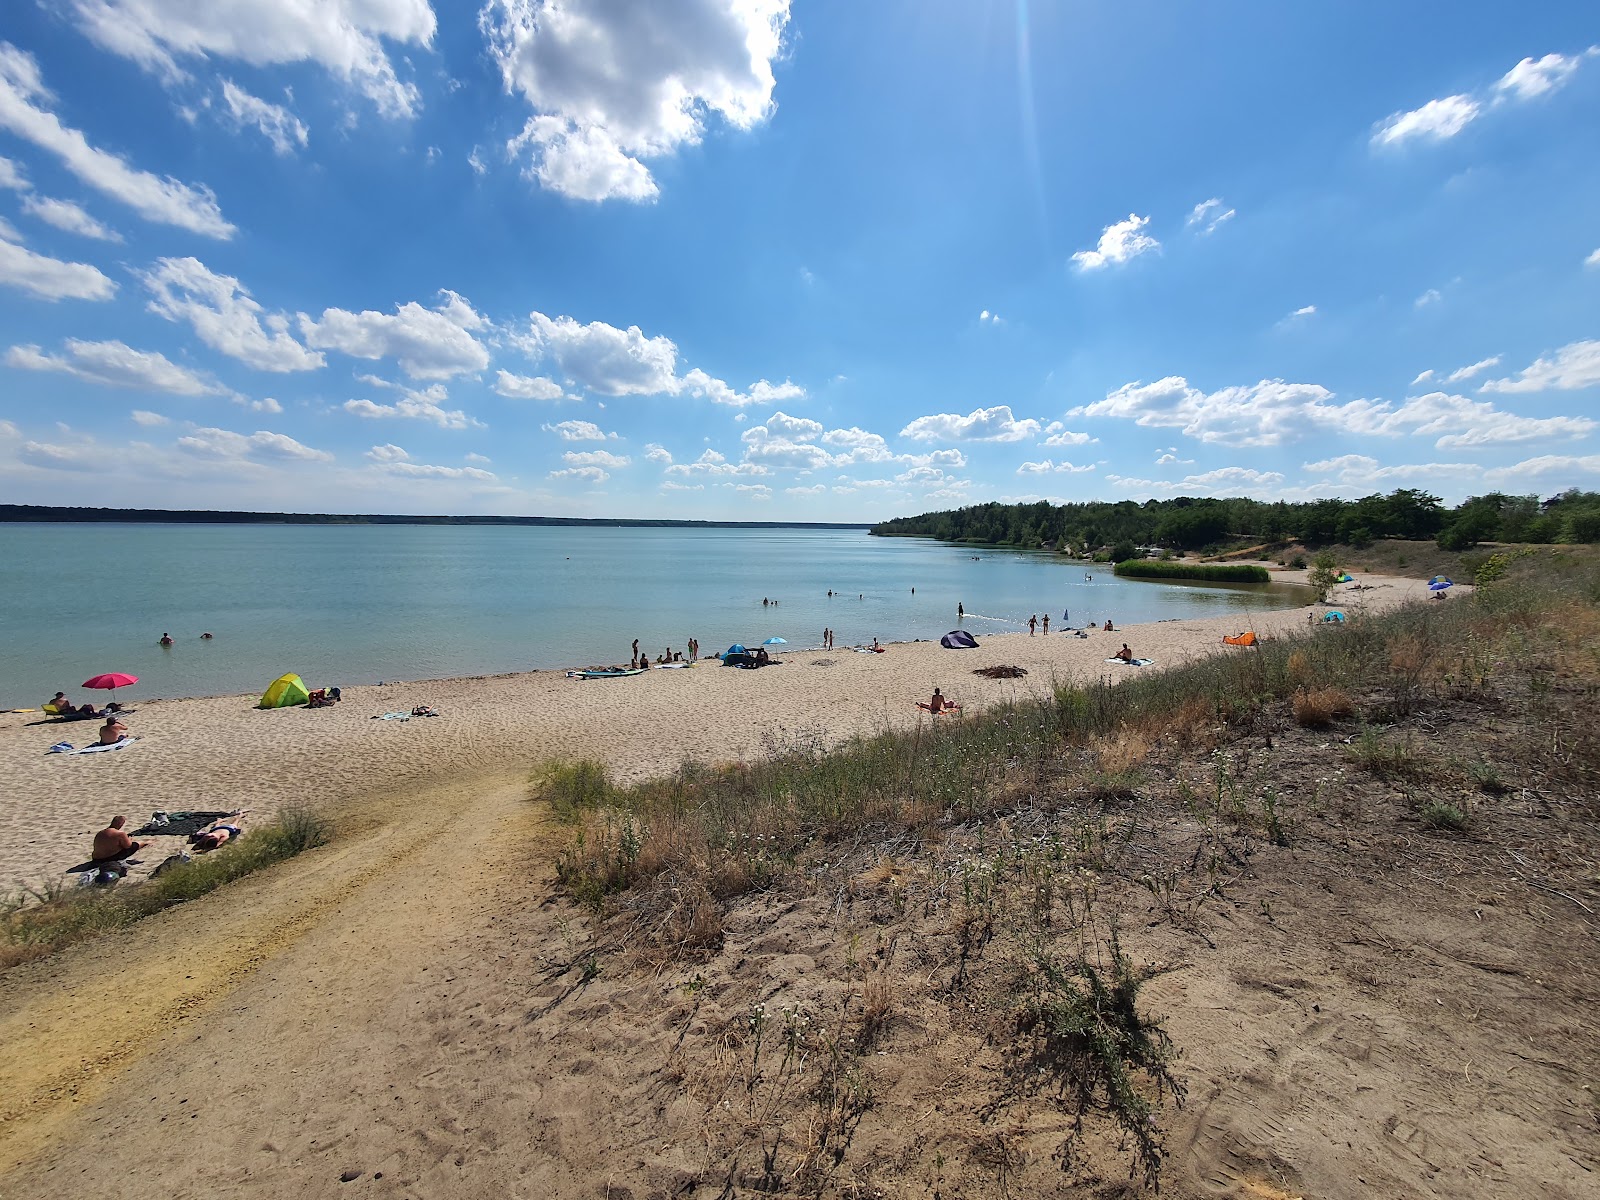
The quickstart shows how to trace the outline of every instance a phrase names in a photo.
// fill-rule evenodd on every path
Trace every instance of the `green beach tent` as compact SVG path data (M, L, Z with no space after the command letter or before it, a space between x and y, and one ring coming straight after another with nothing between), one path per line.
M305 704L309 702L309 693L303 681L298 675L291 673L282 676L273 682L262 696L258 706L263 709L284 707Z

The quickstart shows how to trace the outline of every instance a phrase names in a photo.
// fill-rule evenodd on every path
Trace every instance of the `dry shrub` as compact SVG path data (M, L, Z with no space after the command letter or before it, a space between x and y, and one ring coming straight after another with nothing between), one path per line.
M886 965L867 974L862 985L862 1007L858 1045L864 1052L883 1031L893 1015L895 1004L894 985L890 970Z
M1311 682L1313 678L1313 671L1308 657L1302 650L1296 650L1290 655L1286 665L1287 676L1292 683L1302 686Z
M892 886L900 886L907 871L890 857L884 857L874 866L863 872L858 879L864 884L872 887Z
M1422 677L1434 663L1430 645L1416 634L1408 634L1389 639L1386 644L1390 670L1395 673L1416 678Z
M1091 749L1100 771L1108 775L1121 775L1143 766L1150 754L1150 740L1140 731L1124 727L1113 736L1095 738L1091 743Z
M1221 725L1214 704L1202 697L1190 697L1182 702L1162 723L1163 731L1184 749L1209 749L1215 742Z
M1292 700L1293 710L1296 722L1305 728L1322 728L1327 726L1333 718L1348 716L1354 712L1354 704L1350 696L1339 687L1326 686L1322 687L1297 689Z

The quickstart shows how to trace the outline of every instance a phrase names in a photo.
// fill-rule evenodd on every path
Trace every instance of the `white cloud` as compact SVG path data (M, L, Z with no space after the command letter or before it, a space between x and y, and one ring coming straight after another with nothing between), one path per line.
M986 323L996 325L1003 323L1002 318L997 314L986 309L979 312L979 317L980 323Z
M1424 383L1434 378L1436 372L1432 369L1426 369L1419 373L1411 382L1411 386L1415 386L1419 384Z
M771 473L767 466L753 462L729 463L723 455L713 449L706 449L697 460L687 463L674 463L666 468L666 474L678 477L705 476L765 476Z
M427 421L445 429L481 428L483 424L461 410L446 410L442 404L449 396L443 385L435 384L424 390L400 389L401 395L393 404L379 404L366 399L352 399L343 404L343 409L365 419L409 419ZM368 379L380 384L384 381Z
M1200 235L1208 235L1237 214L1233 208L1224 208L1221 198L1212 198L1195 205L1185 223L1187 228L1197 228Z
M1186 378L1173 376L1148 384L1130 382L1101 400L1070 411L1069 416L1124 418L1144 427L1175 428L1202 442L1239 446L1272 446L1310 435L1315 425L1335 427L1372 407L1370 401L1354 401L1345 405L1329 405L1333 393L1317 385L1290 383L1280 380L1263 380L1254 385L1229 387L1208 394L1190 386Z
M90 264L64 261L36 253L12 240L13 230L0 227L0 283L23 289L43 299L52 300L66 299L109 300L114 296L118 286L96 267Z
M137 424L143 427L155 427L169 424L171 420L163 415L145 410L132 410L131 419Z
M231 237L236 228L224 219L209 188L193 186L138 170L116 155L91 146L82 132L65 125L43 105L54 99L43 84L35 58L8 43L0 42L0 126L60 158L68 170L89 186L130 206L148 221L179 227L202 235L224 239Z
M0 156L0 188L17 191L26 191L30 189L31 185L19 165L11 159Z
M1128 219L1106 226L1095 249L1076 252L1070 258L1083 271L1096 270L1112 264L1120 265L1141 254L1160 248L1160 242L1141 231L1149 224L1150 218L1130 214Z
M1473 464L1457 463L1401 464L1386 467L1370 456L1349 454L1330 459L1303 464L1303 469L1312 474L1352 488L1370 489L1394 481L1410 481L1404 486L1415 486L1418 481L1458 478L1480 474L1483 469Z
M1581 64L1582 55L1566 56L1552 52L1537 60L1525 57L1495 84L1497 98L1510 98L1518 100L1530 100L1549 93L1562 86Z
M256 66L314 62L355 86L385 115L410 116L419 101L416 87L400 81L382 45L384 39L421 48L430 46L437 22L427 0L99 0L71 0L77 21L84 33L102 48L130 59L171 82L187 77L178 59L231 58Z
M606 451L597 451L565 452L562 457L564 462L573 467L597 467L613 469L620 469L631 465L630 457L623 455L616 455Z
M1414 300L1414 307L1420 309L1439 302L1442 298L1441 292L1436 289L1428 289Z
M704 484L684 484L669 480L665 480L660 485L660 490L668 492L702 492L706 489Z
M240 88L230 80L224 79L222 83L223 98L233 128L254 127L269 141L278 155L292 154L296 147L304 148L308 143L308 127L284 106L276 105L256 97Z
M1041 433L1041 423L1031 418L1016 420L1009 406L1000 405L990 408L976 410L965 417L952 414L936 414L917 418L900 431L900 436L920 440L1016 442Z
M302 338L312 348L337 350L353 357L371 360L393 357L412 378L437 380L484 370L489 364L489 354L471 333L487 324L466 300L450 290L441 290L439 303L430 310L413 301L397 307L395 314L367 310L358 313L335 308L326 309L320 321L301 312L298 319Z
M1530 490L1537 482L1554 480L1564 484L1577 480L1600 481L1600 455L1576 456L1549 455L1531 458L1506 467L1489 469L1482 472L1484 482L1498 489L1514 488L1520 491L1524 486Z
M793 486L785 489L785 494L800 497L821 495L829 490L828 485L822 484L815 484L808 486Z
M1444 380L1446 384L1464 381L1490 368L1498 365L1502 360L1501 356L1497 355L1460 368L1450 373Z
M1587 256L1584 261L1585 267L1600 267L1600 248L1598 248Z
M1176 453L1175 449L1162 452L1156 460L1156 465L1192 465L1195 460L1188 460L1179 458Z
M1318 310L1315 305L1307 305L1293 311L1290 315L1290 319L1308 317L1316 314Z
M280 314L266 314L263 326L263 308L234 277L216 274L194 257L158 259L152 268L138 275L153 295L149 310L174 322L188 322L204 344L254 368L274 372L304 371L323 367L324 355L305 348L288 333L288 319Z
M617 436L603 431L594 423L578 420L569 420L553 424L542 425L543 430L557 434L563 441L603 441Z
M771 500L773 492L769 486L760 484L732 484L731 487L737 492L743 495L750 500L759 502Z
M811 419L791 417L780 411L772 414L764 424L751 427L741 434L741 440L745 447L744 462L802 471L813 470L829 466L834 458L813 440L823 436L824 426Z
M70 201L28 195L22 201L23 211L61 230L97 240L120 243L123 239L120 234L99 222L79 205Z
M410 462L410 456L401 449L399 458L377 458L375 452L382 450L399 450L398 446L375 447L366 456L375 460L375 465L369 469L400 477L415 479L432 479L494 481L498 477L492 472L478 467L457 467Z
M1271 496L1279 490L1285 478L1281 473L1233 466L1188 476L1176 481L1154 480L1107 474L1106 481L1126 494L1171 493L1223 495Z
M1015 471L1019 475L1061 473L1067 474L1088 472L1096 469L1095 464L1077 465L1065 460L1057 463L1048 458L1041 461L1025 461Z
M502 369L497 371L497 377L493 390L506 398L536 400L559 400L568 398L561 385L548 378L516 375Z
M772 67L788 17L789 0L678 0L669 11L602 0L488 0L478 19L508 93L521 93L536 113L507 148L512 157L528 156L527 175L544 187L579 200L651 200L659 188L643 160L671 155L681 146L701 141L707 115L714 112L736 129L749 130L770 114L775 83Z
M410 457L409 453L401 447L391 443L378 446L373 446L364 456L377 463L390 463L407 461Z
M485 175L488 169L486 164L480 156L479 147L474 146L468 157L468 165L474 173L479 176Z
M275 398L267 397L256 400L251 400L241 396L235 396L234 401L244 407L252 411L276 414L283 412L282 406Z
M551 360L569 380L585 391L611 396L638 395L691 395L732 407L773 404L803 398L806 390L790 381L776 384L761 379L745 394L696 367L678 376L678 348L665 336L646 337L637 325L622 329L599 321L583 325L569 316L551 317L536 311L530 314L528 332L513 335L512 341L535 361Z
M1377 404L1348 426L1350 433L1422 436L1439 435L1435 445L1441 450L1516 443L1542 439L1581 437L1598 427L1596 421L1582 417L1527 418L1496 409L1491 403L1435 391L1409 400L1394 410Z
M1045 447L1054 448L1092 444L1099 440L1084 432L1068 430L1059 422L1052 422L1044 431L1047 435L1039 444Z
M1481 386L1480 391L1506 393L1533 392L1553 389L1570 390L1600 385L1600 340L1585 340L1571 343L1562 347L1550 358L1541 357L1514 377L1487 381Z
M610 479L609 473L600 467L592 466L581 466L550 472L548 477L552 479L569 479L582 480L596 485L605 482Z
M35 345L12 346L5 357L6 365L23 369L59 372L97 384L188 396L223 395L225 389L172 362L159 353L135 350L120 341L92 342L69 338L65 343L66 356L50 356Z
M1456 135L1480 114L1481 107L1468 95L1455 95L1430 101L1414 111L1394 114L1376 126L1371 141L1374 146L1392 146L1413 139L1445 140Z
M180 449L192 454L219 459L241 459L255 457L284 460L325 462L333 460L333 454L311 448L285 435L264 431L246 435L215 428L201 428L179 438L176 444Z
M476 453L470 452L463 456L466 461L474 463L489 463L493 460L486 456Z
M658 444L651 443L646 445L644 457L645 461L669 465L673 462L672 456L666 448Z

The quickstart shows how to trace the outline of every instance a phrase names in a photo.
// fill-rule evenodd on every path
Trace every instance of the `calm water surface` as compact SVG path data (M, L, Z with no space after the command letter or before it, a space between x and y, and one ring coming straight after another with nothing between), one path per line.
M818 645L824 625L834 628L838 644L936 638L955 626L958 600L974 635L1022 629L1031 613L1123 624L1304 603L1303 595L1273 586L1227 587L1116 580L1109 572L1047 555L870 537L863 531L764 529L521 528L382 526L5 525L0 533L0 707L35 705L62 688L81 700L97 698L76 686L93 674L116 670L141 677L123 699L258 692L279 674L294 670L312 687L480 674L626 661L634 637L654 655L698 636L704 653L779 635L794 649ZM156 644L164 631L176 640L170 649Z

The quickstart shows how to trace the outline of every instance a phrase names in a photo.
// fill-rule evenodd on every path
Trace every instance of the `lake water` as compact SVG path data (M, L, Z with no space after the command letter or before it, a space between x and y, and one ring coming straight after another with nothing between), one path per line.
M869 536L860 530L361 526L0 524L0 707L35 705L62 688L79 700L103 699L77 686L94 673L118 671L141 677L121 698L231 694L262 690L275 676L294 670L312 687L493 673L626 661L634 637L654 655L698 636L703 654L779 635L794 649L819 645L824 625L835 629L837 644L936 638L955 627L958 600L974 635L1023 629L1030 613L1122 624L1285 605L1285 589L1127 581L1057 556ZM164 631L175 639L170 649L156 644Z

